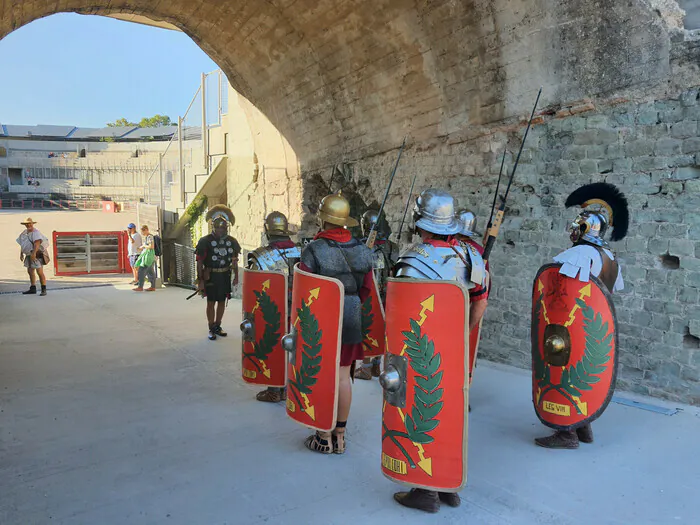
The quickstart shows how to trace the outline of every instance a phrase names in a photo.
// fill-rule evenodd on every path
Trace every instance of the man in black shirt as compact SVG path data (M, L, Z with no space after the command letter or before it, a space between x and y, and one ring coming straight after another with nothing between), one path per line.
M232 285L237 285L239 280L238 269L238 257L242 249L237 240L228 234L228 229L235 223L235 217L229 208L223 205L215 205L208 212L206 218L211 225L212 233L201 238L198 242L196 248L198 288L207 299L207 306L206 311L209 330L208 336L209 340L215 340L218 336L224 337L228 334L220 327L227 301L231 297Z

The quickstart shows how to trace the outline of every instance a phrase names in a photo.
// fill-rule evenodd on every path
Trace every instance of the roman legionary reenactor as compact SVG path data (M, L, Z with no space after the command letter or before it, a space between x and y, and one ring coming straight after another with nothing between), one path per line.
M287 356L280 344L281 336L288 331L294 265L300 260L301 248L291 240L287 217L282 213L274 211L265 218L264 229L268 244L248 253L243 285L243 308L244 322L240 325L243 332L243 377L246 382L261 385L273 385L257 394L256 399L265 402L277 402L286 400L285 381Z
M209 340L215 340L217 336L226 337L227 333L222 329L221 324L227 301L231 297L232 285L237 285L239 280L238 269L238 257L242 249L236 239L228 234L229 227L233 226L235 218L231 210L226 205L215 205L207 213L206 218L211 228L211 233L201 238L196 245L197 275L198 289L207 300L206 312L209 330L208 335Z
M468 333L470 326L478 326L483 310L478 307L478 297L484 297L485 270L482 259L464 248L454 236L460 231L452 196L441 190L427 189L418 196L414 209L415 232L422 239L401 254L395 268L396 278L390 278L387 288L387 314L386 323L387 353L380 381L384 389L382 448L382 471L386 477L413 488L409 491L396 493L393 498L402 505L428 512L438 512L441 502L454 507L461 503L457 492L466 485L468 409Z
M339 194L331 194L321 200L317 218L322 229L302 251L301 261L295 268L292 305L292 333L284 338L283 345L290 353L287 384L287 413L293 420L317 431L305 440L305 446L313 451L325 454L346 452L344 435L351 404L351 369L355 361L363 358L361 305L374 285L372 271L372 253L363 243L352 237L348 227L357 226L358 222L350 216L349 202Z
M616 316L611 294L624 288L619 264L604 237L608 228L613 228L610 240L615 241L625 238L629 219L626 197L614 186L607 183L594 183L581 187L570 194L565 203L567 207L580 206L583 210L570 226L570 238L574 246L554 257L554 264L547 264L540 268L533 284L532 340L533 403L540 422L556 430L552 436L534 439L536 444L546 448L577 449L580 442L593 443L591 423L604 412L614 392L618 358Z
M481 326L486 308L491 287L489 263L485 262L485 274L484 285L478 294L470 294L470 300L475 310L471 314L471 320L479 318L478 324L474 325L470 324L469 376L471 385L481 334ZM457 212L457 219L460 226L460 230L456 237L462 245L464 249L470 252L470 259L478 261L477 265L483 265L483 258L484 248L474 240L476 225L476 216L469 210L463 209Z
M361 242L365 243L373 227L378 233L372 250L374 258L373 270L382 303L385 304L387 278L392 274L394 266L398 260L399 250L398 246L387 238L386 229L380 220L378 211L369 209L362 215L360 223L363 237ZM371 358L365 358L362 364L354 374L354 379L370 380L374 377L378 377L381 371L381 355Z

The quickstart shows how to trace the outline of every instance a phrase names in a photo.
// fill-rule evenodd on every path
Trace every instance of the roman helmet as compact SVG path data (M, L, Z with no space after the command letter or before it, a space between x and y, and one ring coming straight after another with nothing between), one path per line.
M413 212L413 216L415 227L434 234L443 235L454 235L460 231L460 225L458 221L455 217L454 202L454 198L448 193L439 189L430 188L423 191L416 199Z
M608 228L613 228L609 240L614 241L623 239L627 235L629 220L629 215L627 199L614 185L602 182L585 185L575 190L568 197L565 203L566 207L579 206L583 209L569 227L571 242L576 243L583 241L597 246L606 247L608 244L604 238Z
M464 236L471 237L476 235L475 231L476 227L476 223L477 219L473 212L467 209L463 209L457 212L456 217L460 225L460 229L459 234Z
M272 236L289 236L294 233L289 230L288 219L283 213L277 211L273 211L265 217L264 226L265 232L268 238Z
M210 223L212 230L213 230L224 224L227 229L234 225L235 221L235 218L230 208L222 204L217 204L209 209L206 215L206 221Z
M363 237L368 237L370 232L373 228L379 233L380 224L379 223L379 212L373 209L368 209L362 216L360 222Z
M317 214L318 220L321 227L326 223L346 227L353 227L358 226L359 222L350 216L350 205L347 199L338 193L328 195L322 199Z

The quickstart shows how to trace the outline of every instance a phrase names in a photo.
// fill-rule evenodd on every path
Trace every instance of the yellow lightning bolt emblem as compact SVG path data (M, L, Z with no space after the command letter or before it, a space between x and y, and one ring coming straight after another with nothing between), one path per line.
M262 291L265 291L270 288L270 280L268 279L262 283ZM254 313L259 307L259 301L257 301L254 306L251 312L252 313Z
M584 300L585 297L590 297L591 293L591 284L589 283L579 290L579 299ZM563 325L568 328L574 322L575 318L576 311L581 308L576 304L572 309L569 315L569 320Z
M546 324L551 324L549 319L548 316L544 299L541 299L542 313L544 320L548 323ZM544 286L541 280L538 280L538 293L542 294L542 292L544 288Z

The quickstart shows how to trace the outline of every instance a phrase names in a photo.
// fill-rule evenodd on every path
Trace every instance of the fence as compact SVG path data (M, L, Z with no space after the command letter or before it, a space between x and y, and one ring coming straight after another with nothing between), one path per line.
M196 265L195 250L191 247L175 243L164 243L163 247L165 258L168 262L167 266L164 270L165 278L169 284L180 286L192 289L196 288Z

